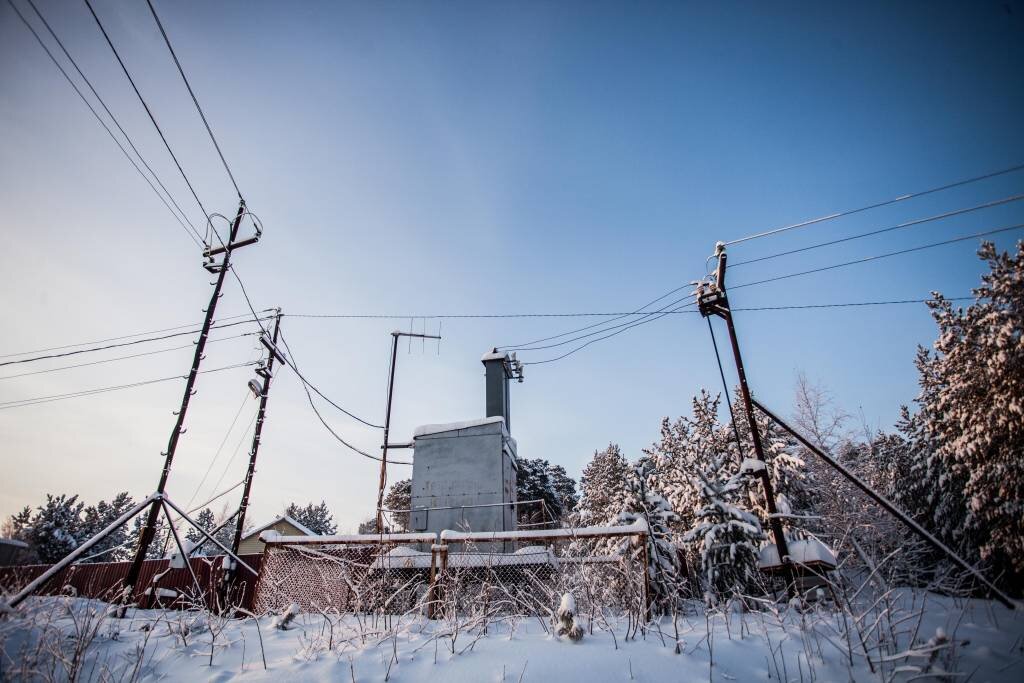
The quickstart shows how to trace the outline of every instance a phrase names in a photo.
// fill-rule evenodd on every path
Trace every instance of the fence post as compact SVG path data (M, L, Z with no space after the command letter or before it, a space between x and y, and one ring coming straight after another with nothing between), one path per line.
M437 544L431 544L431 555L430 576L427 597L427 618L431 620L435 619L435 608L436 592L437 588L436 584L438 575L438 555L442 546Z
M640 545L644 579L643 584L643 591L644 613L645 622L649 622L651 618L652 602L650 583L649 554L646 539L646 535L638 535L634 538Z

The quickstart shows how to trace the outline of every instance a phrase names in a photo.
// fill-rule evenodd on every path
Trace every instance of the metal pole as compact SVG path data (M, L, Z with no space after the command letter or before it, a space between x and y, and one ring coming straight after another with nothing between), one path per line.
M223 261L213 292L206 310L206 314L194 355L192 367L188 376L180 408L177 412L177 419L170 436L164 462L156 493L162 495L165 491L171 467L189 405L211 327L225 278L229 269L232 246L245 212L245 202L241 199L235 219L231 226ZM160 507L158 503L154 501L151 506L146 523L141 532L139 543L131 566L125 580L125 600L130 599L154 535Z
M753 409L752 400L745 372L737 337L725 288L725 276L727 257L724 249L719 255L719 261L717 273L717 286L722 298L713 308L713 311L723 318L726 322L736 366L743 401L756 459L762 463L766 463L762 444ZM790 562L788 548L781 521L777 516L777 509L774 490L766 464L759 471L758 475L762 485L765 497L769 523L779 556L783 563L783 574L787 583L787 592L792 596L794 589L793 573Z
M378 533L384 533L382 508L386 478L387 452L389 445L389 434L397 353L397 344L401 333L397 331L392 332L393 341L388 385L385 421L383 433L384 441L382 451L377 508L377 516L376 521Z
M271 384L274 364L276 356L272 350L267 361L266 371L260 397L260 403L251 447L248 467L244 483L240 506L237 515L235 532L231 548L233 553L237 554L241 540L256 462L261 439L262 428L264 423ZM279 308L275 320L272 336L272 344L276 348L278 340L281 317L281 312ZM228 572L225 576L233 575L234 571Z
M930 545L944 554L956 564L967 571L984 584L1001 603L1011 609L1016 609L1010 598L998 589L975 568L918 524L909 516L880 494L874 491L870 486L800 434L772 412L756 401L753 401L754 405L767 416L788 432L806 448L826 462L856 486Z

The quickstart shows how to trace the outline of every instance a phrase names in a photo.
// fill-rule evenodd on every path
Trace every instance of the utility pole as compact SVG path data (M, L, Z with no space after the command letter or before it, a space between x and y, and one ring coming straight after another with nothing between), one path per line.
M238 211L230 229L228 240L223 248L207 249L204 255L208 258L215 253L224 252L223 261L219 264L208 263L204 266L211 272L216 272L218 276L209 302L205 312L205 317L195 351L192 366L188 376L180 408L176 412L177 418L169 439L163 467L155 494L159 497L152 502L145 524L140 535L139 544L125 580L123 598L126 603L131 599L150 545L154 537L159 513L162 508L161 501L164 495L173 460L180 437L185 430L183 426L191 398L195 392L194 388L200 365L204 357L205 348L225 279L230 267L230 259L232 251L238 245L234 244L240 225L245 214L245 201L240 199Z
M774 490L768 470L763 448L754 412L753 404L743 364L737 336L725 288L725 277L727 258L724 246L720 244L715 247L718 263L715 283L702 283L698 289L698 308L703 317L714 315L723 318L726 322L736 366L743 401L756 459L762 464L758 471L758 476L761 482L769 515L769 523L778 553L783 565L783 575L786 581L788 594L792 595L794 588L794 578L787 543L781 521L778 517Z
M396 330L391 333L392 337L392 347L387 396L386 410L382 451L377 508L376 527L378 533L383 533L383 500L386 483L387 453L390 446L389 436L397 355L397 345L400 337L413 337L425 339L441 339L440 335L432 335L420 334Z
M240 506L237 514L234 537L231 548L233 553L237 554L241 540L255 468L266 412L275 360L281 359L280 353L277 349L277 345L282 314L278 308L275 318L274 326L269 345L265 343L265 336L260 338L269 351L269 356L266 365L257 369L256 373L264 379L261 385L254 379L250 384L251 388L257 385L260 402L252 442L248 467L244 482Z

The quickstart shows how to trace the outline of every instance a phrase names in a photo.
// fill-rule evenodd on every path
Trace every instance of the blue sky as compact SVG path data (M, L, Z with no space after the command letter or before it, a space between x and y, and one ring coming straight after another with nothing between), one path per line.
M267 227L263 241L236 254L236 263L258 308L281 305L287 313L448 314L629 310L700 276L714 243L1007 167L1024 161L1024 7L1019 3L323 3L157 3L157 7L251 208ZM210 288L194 246L102 130L7 5L0 7L0 274L6 319L3 354L199 321ZM657 437L660 417L684 413L699 387L720 388L705 322L695 315L678 315L639 327L555 363L527 368L526 382L513 388L513 429L523 456L548 458L576 475L593 451L615 440L633 457ZM52 492L81 492L89 502L125 489L140 497L153 487L181 388L171 382L132 390L0 411L0 513L7 514ZM886 428L916 393L915 347L934 340L934 326L923 304L869 308L736 314L751 386L765 402L788 413L797 371L827 385L841 405ZM375 465L340 448L316 422L294 377L282 372L274 389L254 493L254 520L270 517L290 500L327 500L346 529L371 512L375 497ZM448 320L440 347L400 354L394 434L407 439L415 425L483 416L482 355L491 346L523 342L594 322L590 319ZM237 200L144 4L97 0L96 6L208 210L231 213ZM923 298L933 289L962 297L979 281L976 242L965 243L734 292L732 304L743 307ZM375 422L382 419L390 331L410 321L285 319L284 330L302 370L333 399ZM200 214L83 5L40 0L36 2L181 205L198 225ZM1009 196L1024 189L1022 172L731 248L737 261ZM1011 205L741 268L730 273L733 285L1024 221L1020 204ZM168 489L177 500L191 497L246 393L247 369L203 377ZM191 354L187 349L146 358L0 381L0 402L185 373ZM243 475L250 401L196 500L224 470L223 488ZM211 346L207 368L256 358L249 336ZM327 408L332 425L365 448L376 449L380 436ZM238 288L230 283L220 306L225 316L245 310ZM521 354L525 362L557 355L553 349ZM1008 249L1020 232L995 240Z

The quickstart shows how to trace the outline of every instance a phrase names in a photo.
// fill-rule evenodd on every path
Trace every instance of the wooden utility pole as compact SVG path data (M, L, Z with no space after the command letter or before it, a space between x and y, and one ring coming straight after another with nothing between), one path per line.
M235 532L231 548L236 555L241 541L251 488L266 412L275 360L279 358L277 347L281 317L283 317L279 308L275 317L273 332L270 339L271 343L268 347L269 355L266 366L257 370L257 374L264 379L259 392L260 402L252 442L248 467L244 482L240 506L237 515Z
M216 272L218 276L205 313L205 317L195 351L192 366L188 376L180 408L176 412L177 418L169 439L163 467L155 494L163 497L176 450L181 434L185 432L184 423L204 353L210 330L226 276L230 268L230 258L241 222L245 214L245 202L241 199L236 217L232 223L227 241L223 249L218 248L216 252L224 251L223 261L218 265L206 265L208 270ZM150 545L155 534L158 518L161 508L160 499L152 501L145 524L140 535L139 544L125 580L123 597L125 604L131 599ZM211 250L207 249L206 255L211 256Z
M755 457L761 464L757 473L762 485L769 517L768 521L783 568L783 575L786 580L788 593L792 594L794 590L794 578L787 543L781 521L778 516L774 490L768 469L754 411L753 405L725 287L725 277L727 258L724 247L719 247L715 283L701 285L698 291L698 308L704 317L714 315L725 319L737 370L741 394L752 439Z
M420 338L424 339L441 339L440 335L432 335L420 334L396 330L391 333L392 337L392 349L387 394L387 398L380 472L377 508L376 525L377 533L384 533L383 518L383 500L386 484L387 455L389 447L392 447L389 441L389 436L397 355L397 345L400 337Z

